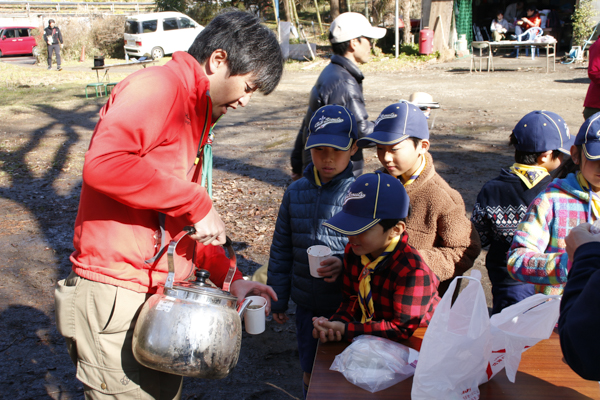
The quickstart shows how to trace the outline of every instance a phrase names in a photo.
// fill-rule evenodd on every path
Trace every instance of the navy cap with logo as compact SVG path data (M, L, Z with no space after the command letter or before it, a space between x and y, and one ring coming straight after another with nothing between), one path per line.
M574 142L575 145L581 145L585 156L589 160L596 160L600 159L600 111L586 120L579 130L579 131Z
M383 110L375 122L375 126L373 132L369 135L357 141L358 147L367 147L373 142L378 144L387 145L394 145L410 137L415 137L421 139L429 139L429 132L427 123L427 119L423 113L418 107L411 103L406 101L403 101L390 105Z
M309 133L305 148L308 149L316 147L332 147L337 149L346 151L350 149L352 144L352 139L358 140L357 124L354 115L344 107L337 105L327 105L318 109L313 115L309 123Z
M570 154L570 148L573 144L574 136L572 136L564 119L557 114L552 112L541 110L528 113L518 122L513 130L513 135L516 140L515 149L519 151L535 153L543 152L551 150L558 150L568 155Z
M351 186L349 192L345 198L342 210L322 224L329 228L348 236L357 235L369 229L384 219L401 219L407 217L409 208L409 198L404 187L400 181L392 176L379 171L375 173L371 173L360 175Z

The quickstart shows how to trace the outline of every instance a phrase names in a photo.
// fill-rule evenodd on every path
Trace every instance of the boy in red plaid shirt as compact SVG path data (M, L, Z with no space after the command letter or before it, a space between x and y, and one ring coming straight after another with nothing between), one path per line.
M337 311L329 320L323 317L313 318L313 336L322 342L346 340L351 341L355 337L366 333L397 341L409 338L419 326L428 324L440 299L437 290L439 280L422 259L417 250L408 245L405 220L409 212L409 198L401 182L390 175L377 172L360 176L352 185L345 201L342 211L323 224L329 228L348 236L349 242L345 249L343 277L343 299Z

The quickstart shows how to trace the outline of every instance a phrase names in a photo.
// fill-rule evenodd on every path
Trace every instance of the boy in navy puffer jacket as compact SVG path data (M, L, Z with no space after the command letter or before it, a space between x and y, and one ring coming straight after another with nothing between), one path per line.
M331 316L341 303L341 283L338 279L342 269L342 260L347 239L343 234L325 228L322 223L340 211L349 188L354 180L350 158L357 150L356 141L358 137L355 117L344 106L328 105L317 110L310 121L306 148L311 150L312 161L304 171L304 177L290 184L283 198L279 212L270 252L267 284L277 292L278 301L272 303L273 318L280 324L288 320L286 313L290 296L297 306L296 317L297 338L300 360L304 374L303 378L305 394L308 387L318 341L312 337L312 317L317 316ZM321 262L321 267L318 271L321 278L310 276L307 249L314 245L325 245L331 249L332 256Z

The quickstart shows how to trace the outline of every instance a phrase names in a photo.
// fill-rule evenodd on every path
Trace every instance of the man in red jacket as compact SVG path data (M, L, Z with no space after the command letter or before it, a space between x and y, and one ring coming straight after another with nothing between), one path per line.
M212 204L207 192L199 183L203 152L211 127L227 110L247 105L255 90L268 94L274 90L282 76L283 60L275 35L250 14L235 11L219 15L200 33L188 52L176 52L166 65L145 69L131 75L117 85L102 110L85 159L79 209L75 225L72 271L67 279L60 281L55 292L57 327L66 340L70 355L77 367L77 377L84 385L87 399L178 399L181 393L182 377L147 369L138 363L132 355L132 336L138 312L145 301L166 280L168 269L166 257L157 257L159 249L187 226L193 226L196 233L182 239L175 255L175 281L182 281L193 275L195 267L210 270L212 282L221 287L230 264L221 246L225 241L225 226ZM229 290L241 301L248 293L267 297L269 313L270 297L277 298L271 287L258 283L244 280L238 271Z
M588 75L591 81L584 101L584 105L583 118L586 120L596 113L600 111L600 41L596 41L589 49L589 54Z

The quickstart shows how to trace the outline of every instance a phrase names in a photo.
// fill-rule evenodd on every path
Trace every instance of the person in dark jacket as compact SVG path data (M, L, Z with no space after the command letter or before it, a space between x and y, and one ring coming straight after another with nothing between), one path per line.
M270 252L267 283L276 293L279 300L272 303L273 318L280 324L289 320L285 313L290 297L297 304L296 315L297 341L301 365L304 372L303 380L305 393L307 391L318 341L312 337L312 317L322 315L331 316L341 303L341 287L338 278L342 268L342 259L347 240L344 235L325 228L322 223L341 210L347 193L354 179L350 157L356 152L357 126L354 116L342 106L328 105L317 110L309 124L309 135L306 145L312 155L312 161L304 171L304 177L291 184L284 195L279 211ZM313 277L310 272L307 251L312 245L322 245L330 247L332 256L321 262L322 267L318 270L320 278Z
M62 71L61 62L60 50L63 45L63 39L62 34L59 28L55 26L55 22L53 19L49 19L47 28L45 28L43 37L45 42L47 43L48 63L48 70L50 70L52 65L52 53L54 52L56 55L57 70Z
M560 308L560 316L558 324L561 347L566 363L584 379L600 381L600 363L598 362L600 354L600 342L597 335L600 330L600 274L600 235L590 232L594 227L587 223L583 223L571 230L566 238L566 249L569 260L572 260L572 264L562 298Z
M534 294L534 285L517 281L510 276L507 267L507 254L511 246L514 233L532 201L543 191L552 180L550 173L560 166L564 155L569 153L574 137L570 135L567 125L559 115L546 111L534 111L525 115L516 125L510 136L510 144L515 147L515 162L508 170L502 169L499 176L486 183L479 193L473 210L471 219L480 236L482 247L490 245L486 258L486 266L492 286L493 303L492 314L498 313L503 309L520 301Z
M310 162L310 153L304 149L308 134L308 126L314 112L319 108L325 105L332 104L343 106L353 113L358 125L358 137L363 137L371 133L374 125L368 118L363 95L362 84L364 76L358 67L359 64L365 63L370 59L371 45L370 39L378 39L383 37L386 32L384 28L372 27L366 18L362 14L349 12L338 16L331 24L329 37L334 55L331 58L331 62L321 73L315 85L311 90L308 109L296 139L294 149L291 156L292 176L294 180L299 179L303 170ZM352 158L354 175L359 176L362 172L364 163L361 148Z

